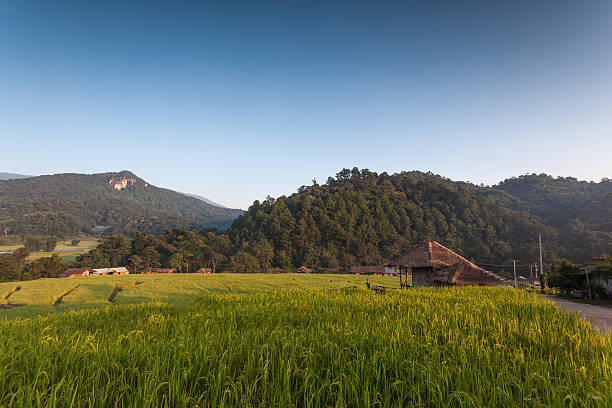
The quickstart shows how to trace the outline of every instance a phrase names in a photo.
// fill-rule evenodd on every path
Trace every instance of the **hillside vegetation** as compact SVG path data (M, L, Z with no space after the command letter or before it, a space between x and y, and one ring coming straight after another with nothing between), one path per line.
M301 187L297 194L256 202L234 222L230 235L239 248L269 248L273 253L270 263L276 266L301 266L343 268L357 264L380 264L398 255L425 238L433 238L472 260L507 276L511 268L496 267L495 264L509 264L509 259L519 259L522 263L535 262L538 258L538 233L543 233L545 254L547 263L562 256L578 262L585 262L604 252L612 252L612 239L605 233L594 233L590 228L604 229L610 209L602 208L592 211L588 216L593 222L581 230L574 229L571 234L564 234L563 221L555 222L515 190L507 187L517 183L509 180L502 186L510 191L449 180L429 173L407 172L392 175L375 173L367 170L345 169L334 177L330 177L324 185L315 184ZM603 183L601 189L605 192L610 183ZM602 219L595 224L598 215Z
M559 406L588 407L612 405L611 361L612 337L596 332L579 317L559 312L551 302L525 292L507 289L475 288L443 288L403 291L382 296L366 290L326 291L279 291L262 294L203 295L187 307L156 303L100 308L95 310L0 323L0 406L141 407L331 406L524 407Z
M164 229L179 226L202 228L207 227L227 228L242 211L218 207L180 193L150 185L130 172L125 171L120 173L84 174L62 174L25 178L27 179L0 181L0 232L7 234L25 234L58 235L75 234L79 232L91 232L92 227L99 226L109 227L103 233L131 234L138 231L160 234Z

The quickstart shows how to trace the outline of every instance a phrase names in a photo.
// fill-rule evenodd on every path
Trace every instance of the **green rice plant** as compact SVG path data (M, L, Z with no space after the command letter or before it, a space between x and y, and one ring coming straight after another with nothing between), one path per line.
M0 322L0 406L31 407L188 407L282 406L388 407L407 406L430 407L557 407L612 407L612 338L595 330L578 316L559 312L551 302L532 294L505 288L466 287L389 291L383 295L361 289L335 290L281 290L253 293L203 294L187 305L154 302L131 305L101 307L91 310Z
M113 299L113 304L120 305L162 301L178 305L186 305L196 297L205 293L249 293L289 288L323 289L353 286L365 287L366 281L384 286L393 287L399 286L399 280L395 277L369 277L361 275L329 274L222 274L178 274L91 276L85 277L44 279L20 282L21 290L11 296L11 302L23 305L17 308L0 311L0 320L21 317L33 317L37 315L87 309L94 307L107 306L109 297L116 286L130 285L136 282L142 283L127 290L117 291ZM54 307L46 307L53 303L57 295L72 289L78 282L80 286L62 298L61 304ZM14 289L15 282L0 283L0 293Z

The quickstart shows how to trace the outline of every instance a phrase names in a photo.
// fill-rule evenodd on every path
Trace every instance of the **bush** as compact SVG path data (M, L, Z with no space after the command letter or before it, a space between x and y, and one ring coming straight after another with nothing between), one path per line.
M71 245L73 246L77 246L81 241L78 239L74 239L71 241Z
M609 297L607 293L606 288L601 285L597 284L591 284L590 288L591 290L591 294L593 298L597 297L600 298L604 298Z

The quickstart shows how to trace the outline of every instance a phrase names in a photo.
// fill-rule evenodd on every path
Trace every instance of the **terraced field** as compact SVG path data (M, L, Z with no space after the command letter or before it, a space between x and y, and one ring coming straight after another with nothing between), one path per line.
M366 281L389 287L397 287L399 282L397 278L389 277L368 277L361 275L279 274L172 274L168 275L139 275L95 276L76 278L43 279L32 281L0 283L0 302L21 305L10 309L0 309L0 319L20 317L32 317L37 315L95 308L103 306L114 306L150 302L165 302L175 305L185 306L197 296L207 293L219 294L230 293L249 293L279 289L322 289L352 286L365 287ZM9 292L13 293L5 299ZM17 286L19 290L14 291Z

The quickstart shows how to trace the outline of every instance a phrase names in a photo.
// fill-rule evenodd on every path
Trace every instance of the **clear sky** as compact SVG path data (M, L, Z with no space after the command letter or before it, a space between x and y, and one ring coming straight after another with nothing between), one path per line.
M247 208L255 199L292 193L315 178L320 182L347 166L391 173L404 170L431 171L453 179L492 184L509 177L535 172L597 180L612 174L612 1L369 1L244 1L198 2L176 1L47 1L7 0L0 3L0 171L30 174L83 173L130 170L152 184L201 195L231 207Z

